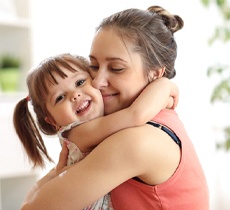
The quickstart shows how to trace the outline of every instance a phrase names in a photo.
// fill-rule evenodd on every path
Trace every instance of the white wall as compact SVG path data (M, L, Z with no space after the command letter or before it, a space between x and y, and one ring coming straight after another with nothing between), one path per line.
M180 0L158 0L132 1L126 0L108 1L100 0L94 1L86 0L82 1L70 0L39 0L32 0L33 44L34 64L36 64L46 57L52 55L63 52L68 52L88 56L91 40L94 34L94 29L103 18L110 14L123 9L134 7L145 9L152 5L158 5L162 6L173 13L179 15L184 19L185 25L183 29L175 34L178 45L178 56L176 64L177 75L174 80L178 85L180 89L180 101L177 109L180 116L184 123L191 138L194 143L206 174L210 189L212 210L226 209L230 209L230 202L224 197L229 197L229 191L230 183L223 173L227 173L225 169L225 165L229 159L229 155L223 154L216 154L215 147L215 141L219 134L220 128L227 123L226 116L226 112L228 107L220 105L210 105L209 100L212 88L216 80L207 78L206 71L209 66L217 62L227 62L227 47L217 43L214 48L210 48L206 42L211 35L215 26L219 21L219 17L214 8L208 9L203 8L199 0L188 1ZM51 153L56 159L60 148L57 142L49 139L46 143L51 150L51 145L56 144L55 150Z

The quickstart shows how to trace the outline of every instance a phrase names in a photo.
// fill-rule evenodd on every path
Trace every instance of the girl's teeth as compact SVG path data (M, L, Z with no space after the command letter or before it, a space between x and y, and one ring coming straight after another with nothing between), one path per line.
M90 101L85 101L85 102L81 104L81 105L77 110L77 112L79 112L86 108L87 106L88 108L89 102Z

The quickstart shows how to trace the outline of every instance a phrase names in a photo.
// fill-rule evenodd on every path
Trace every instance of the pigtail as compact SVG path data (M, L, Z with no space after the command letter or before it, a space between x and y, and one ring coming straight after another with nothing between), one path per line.
M49 156L46 149L44 142L41 136L34 120L29 110L28 103L28 98L26 98L19 101L14 110L13 119L13 123L17 134L27 154L29 159L33 164L33 168L38 167L36 166L44 167L45 163L43 157L45 156L48 160L52 162L52 160Z
M183 27L184 23L182 19L182 18L177 15L173 15L171 14L163 8L159 6L152 6L147 9L151 12L154 12L161 16L161 17L164 22L164 23L172 33L174 33L179 30Z

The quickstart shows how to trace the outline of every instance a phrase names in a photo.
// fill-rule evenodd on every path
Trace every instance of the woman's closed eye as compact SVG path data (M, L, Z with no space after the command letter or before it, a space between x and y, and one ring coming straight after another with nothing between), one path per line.
M111 71L116 72L120 72L124 70L124 68L111 68L110 67Z
M115 68L111 67L110 70L111 71L115 72L119 72L124 70L124 68ZM99 66L92 66L92 65L88 68L90 68L90 70L94 71L98 71L99 70Z
M99 70L99 66L94 65L90 65L89 68L90 70L94 71L98 71Z

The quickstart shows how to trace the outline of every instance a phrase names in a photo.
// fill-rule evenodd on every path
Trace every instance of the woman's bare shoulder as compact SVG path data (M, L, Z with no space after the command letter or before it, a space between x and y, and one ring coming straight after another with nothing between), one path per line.
M158 128L147 125L142 125L144 126L135 127L122 130L111 136L103 142L111 149L110 154L114 159L119 160L120 164L129 171L132 177L137 176L149 184L155 184L160 183L168 179L175 171L180 161L180 149L170 136ZM160 172L162 173L156 173L156 171Z
M99 145L98 144L98 149L100 149L102 153L106 153L112 158L119 159L123 162L120 164L127 164L126 167L129 167L129 163L131 168L134 162L136 164L140 164L140 168L142 168L144 162L146 162L146 159L153 159L155 155L153 155L161 149L162 145L161 143L159 146L158 141L166 136L162 135L162 132L159 132L159 129L146 125L141 126L124 129L112 135L106 139ZM138 175L137 173L132 175Z

